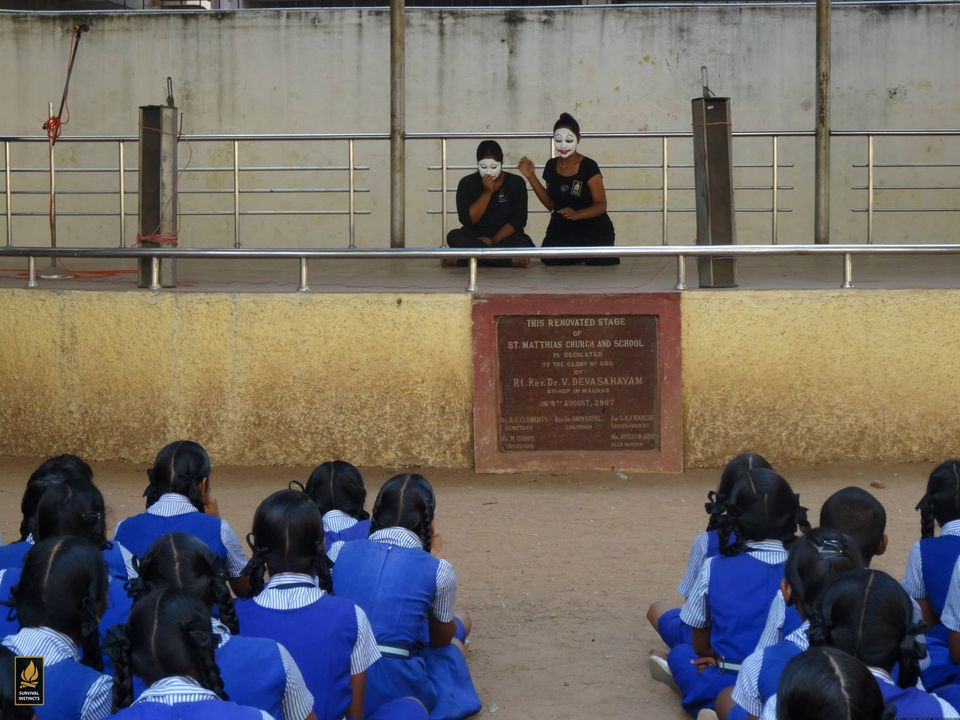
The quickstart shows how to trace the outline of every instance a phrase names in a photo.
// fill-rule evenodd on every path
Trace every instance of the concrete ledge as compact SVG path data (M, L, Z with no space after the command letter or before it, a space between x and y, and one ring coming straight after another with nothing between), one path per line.
M151 461L159 447L178 436L200 440L217 462L253 464L314 463L337 455L359 464L465 466L471 463L472 386L470 300L466 295L189 294L0 290L0 337L5 338L0 351L0 454L21 455L74 451L95 460Z
M0 289L0 454L27 456L73 451L95 460L149 461L164 443L182 436L202 441L218 464L308 464L337 455L368 466L472 466L473 362L470 295L462 294L317 294L35 291ZM838 460L928 462L960 453L960 290L872 290L691 291L681 295L685 466L717 466L748 447L781 462L816 463Z

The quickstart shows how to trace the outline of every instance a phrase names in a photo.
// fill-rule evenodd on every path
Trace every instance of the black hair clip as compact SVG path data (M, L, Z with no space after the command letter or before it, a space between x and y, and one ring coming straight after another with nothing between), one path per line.
M80 517L82 521L86 523L91 524L97 523L103 520L103 513L97 512L90 512L86 513L82 513Z

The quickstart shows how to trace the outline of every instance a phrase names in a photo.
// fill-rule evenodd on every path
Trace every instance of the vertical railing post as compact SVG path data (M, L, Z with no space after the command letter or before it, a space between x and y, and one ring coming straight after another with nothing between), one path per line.
M160 276L160 258L156 256L151 257L150 280L149 289L156 291L161 289Z
M36 268L36 259L32 256L28 256L28 275L27 288L34 288L38 287Z
M816 91L815 114L816 125L815 140L815 205L814 212L815 232L814 241L818 244L830 243L830 99L831 65L831 0L816 0Z
M668 245L668 207L669 191L668 174L669 162L668 137L662 137L662 163L661 172L662 194L662 245Z
M298 289L299 292L308 292L310 289L308 285L308 261L306 257L300 257L300 281Z
M441 247L445 247L447 243L448 183L447 175L448 153L447 138L441 138L441 195L442 199L441 204Z
M476 257L470 257L468 262L469 264L469 277L466 292L471 293L475 293L477 290L477 275L478 261Z
M120 247L126 247L126 242L125 215L126 215L125 190L125 159L124 144L123 140L118 140L119 190L120 235Z
M6 206L6 244L8 247L12 245L12 208L11 204L12 198L12 190L11 186L12 178L12 173L10 163L10 141L5 141L4 146L5 168L5 184Z
M867 141L867 244L873 244L874 215L874 136L868 134Z
M771 138L772 142L772 192L771 196L772 200L772 217L771 221L772 243L774 245L778 244L778 215L779 211L778 202L779 170L778 145L778 136L772 134Z
M844 264L843 267L843 277L842 288L847 289L854 288L855 286L853 281L852 266L852 254L846 252L843 257Z
M405 0L390 0L390 248L401 248L405 246L405 114Z
M677 281L675 286L675 290L682 291L687 289L686 278L686 271L685 256L681 255L677 255Z
M234 202L234 248L240 248L240 196L239 173L239 141L235 139L233 142L233 180Z
M349 248L356 248L355 231L356 220L355 207L355 151L354 138L348 141L348 156L349 172L348 176L349 220Z

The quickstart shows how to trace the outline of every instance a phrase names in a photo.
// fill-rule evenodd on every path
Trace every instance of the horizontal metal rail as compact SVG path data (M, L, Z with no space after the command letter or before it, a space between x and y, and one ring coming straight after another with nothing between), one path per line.
M53 248L13 246L0 249L0 257L27 258L28 289L38 287L35 259L63 257L86 259L106 258L117 259L152 259L150 290L160 290L160 260L165 259L286 259L299 261L299 291L308 291L308 260L376 259L401 260L424 259L469 259L468 292L477 292L478 261L483 259L556 258L587 255L598 257L670 257L676 260L677 281L674 287L679 291L687 289L685 260L690 257L825 256L841 256L843 264L842 288L853 288L853 256L914 255L960 255L960 246L951 244L907 245L847 245L834 245L629 246L498 249L409 248L405 249L337 248L98 248L62 247Z
M232 209L191 208L179 213L183 216L233 217L234 247L240 247L240 218L252 216L347 216L349 224L349 246L355 248L356 216L372 214L356 208L357 193L371 194L370 188L357 188L356 173L372 167L355 163L355 142L382 142L389 139L388 133L199 133L182 135L181 140L187 143L229 143L233 149L232 165L188 166L181 169L185 177L203 173L234 175L226 187L183 187L179 192L185 197L233 195ZM661 244L669 244L669 216L695 212L691 207L670 207L670 190L688 193L692 190L688 172L692 164L669 162L670 140L692 138L692 130L670 131L612 131L584 132L585 139L654 140L660 144L660 162L615 162L602 164L606 170L649 170L659 175L660 185L613 182L607 189L614 197L610 213L661 215ZM914 184L897 177L898 184L877 185L875 174L907 169L919 172L960 167L960 162L945 159L934 162L877 162L874 144L880 138L960 137L960 128L931 129L841 129L830 132L834 138L866 138L868 161L851 164L867 171L867 184L850 184L852 190L866 193L866 207L850 207L850 212L867 215L866 243L874 243L874 214L957 213L960 207L945 207L942 195L927 208L923 202L912 201L910 206L880 206L876 200L878 191L956 191L956 184L935 184L918 176ZM732 132L734 138L769 140L771 150L767 162L741 162L734 167L770 171L769 184L757 184L755 174L734 187L738 191L769 193L769 200L735 205L739 213L770 214L770 243L778 244L780 231L778 217L794 210L784 206L782 193L796 191L795 183L781 183L781 171L794 168L794 164L780 161L780 141L790 138L814 138L813 130L741 130ZM58 173L115 174L119 190L63 189L59 195L118 197L119 210L60 211L63 217L118 217L121 248L126 245L126 219L137 214L126 206L126 195L136 195L126 187L125 175L139 171L124 165L124 144L138 142L136 135L92 136L62 136L60 143L116 143L120 162L113 167L76 167L59 168ZM449 162L448 142L489 137L551 141L552 133L541 130L500 132L410 132L404 137L411 141L441 141L441 162L427 164L427 169L441 174L439 187L428 187L425 192L441 195L440 208L425 210L429 216L440 216L441 246L445 243L449 216L457 214L448 196L455 191L448 179L448 172L471 170L472 164ZM299 143L332 141L347 143L346 162L328 165L243 164L240 160L241 143ZM46 190L12 188L14 178L23 173L47 173L47 167L10 167L10 150L13 143L48 143L45 135L0 135L4 157L3 171L7 246L12 245L13 220L18 217L43 217L38 207L14 208L16 198L42 196ZM254 181L255 187L240 186L245 173L289 173L294 172L347 172L347 187L291 187L293 181L276 188L262 187L270 182ZM344 209L256 209L245 206L250 195L314 195L337 198L347 195ZM683 173L678 184L671 183L671 171Z

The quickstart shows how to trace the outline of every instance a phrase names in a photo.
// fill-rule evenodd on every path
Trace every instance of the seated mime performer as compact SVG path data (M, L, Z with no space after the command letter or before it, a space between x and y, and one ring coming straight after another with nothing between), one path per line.
M499 143L485 139L477 148L478 171L460 179L456 194L456 203L459 218L463 227L448 232L447 243L450 248L533 248L535 243L523 232L527 219L527 190L525 182L517 175L502 171L503 153ZM484 265L528 267L529 259L517 258L513 262L509 259L483 260ZM464 259L458 264L467 264ZM445 265L455 264L445 261Z
M519 161L518 170L530 183L537 197L552 215L541 247L613 246L615 241L614 227L606 211L607 206L601 171L595 161L579 153L580 126L569 113L562 113L554 127L554 140L557 156L547 161L543 171L544 186L536 176L533 162L525 156ZM581 257L543 258L542 263L549 265L569 265L583 263L590 265L616 265L621 261L617 256L587 258Z

